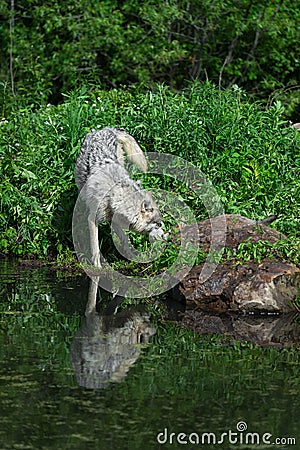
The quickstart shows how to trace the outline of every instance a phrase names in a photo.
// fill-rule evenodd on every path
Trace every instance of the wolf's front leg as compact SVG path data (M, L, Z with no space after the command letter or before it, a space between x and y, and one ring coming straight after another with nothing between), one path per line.
M89 217L88 221L89 231L90 244L91 258L92 265L96 267L101 267L100 255L98 237L98 226L95 222L95 220L93 220Z

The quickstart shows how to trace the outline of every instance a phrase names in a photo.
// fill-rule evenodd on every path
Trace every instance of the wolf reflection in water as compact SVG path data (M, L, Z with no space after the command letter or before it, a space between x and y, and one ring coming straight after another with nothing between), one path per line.
M90 388L104 388L109 386L110 382L117 382L123 380L131 366L138 358L141 352L142 344L147 344L150 337L156 333L150 322L150 314L141 308L131 306L115 313L109 310L109 304L103 314L96 312L96 309L88 305L85 322L81 328L76 334L71 345L70 354L71 364L75 373L78 384L83 387Z

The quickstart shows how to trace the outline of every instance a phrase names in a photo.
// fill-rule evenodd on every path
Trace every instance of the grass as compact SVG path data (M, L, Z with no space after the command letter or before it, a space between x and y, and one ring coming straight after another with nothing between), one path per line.
M221 91L209 83L203 84L195 83L181 93L175 93L163 85L158 85L152 90L136 88L103 91L86 87L68 94L63 104L34 110L29 108L15 110L0 122L1 135L0 140L0 193L0 252L4 255L27 257L70 259L74 258L71 228L71 218L77 195L73 172L75 161L85 134L93 128L101 128L108 125L125 128L135 137L145 151L171 154L185 159L199 169L208 177L221 200L225 212L241 214L251 218L263 218L272 214L279 215L275 227L289 237L284 244L277 244L276 251L283 257L299 264L299 231L300 165L299 136L282 117L281 105L276 103L269 110L250 100L244 92L237 88ZM207 211L201 199L179 180L165 175L149 174L143 177L144 188L166 190L185 202L198 220L207 218ZM164 267L176 253L176 247L169 249L156 264L157 269ZM104 244L103 251L114 255L112 242L106 239L110 231L104 227L102 233ZM163 218L171 229L177 223L168 211ZM254 246L248 246L248 254L253 255L267 251Z

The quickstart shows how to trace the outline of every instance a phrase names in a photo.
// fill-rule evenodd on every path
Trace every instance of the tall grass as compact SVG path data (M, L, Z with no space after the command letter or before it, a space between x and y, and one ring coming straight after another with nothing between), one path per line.
M71 229L71 217L77 194L73 174L74 164L85 134L93 128L108 126L124 127L135 137L145 151L165 152L180 156L196 165L209 177L220 197L227 213L239 213L252 218L260 218L273 214L278 214L277 228L299 246L300 151L298 134L283 120L280 103L267 109L252 101L239 89L220 91L213 85L195 83L181 93L175 93L161 84L150 90L140 87L107 91L85 88L67 95L63 104L34 110L28 108L16 110L0 123L0 190L1 194L0 209L0 252L12 255L51 257L72 248ZM200 200L192 196L186 188L165 178L159 178L149 175L144 180L145 187L159 186L173 191L184 198L193 208L198 219L206 218L206 213Z

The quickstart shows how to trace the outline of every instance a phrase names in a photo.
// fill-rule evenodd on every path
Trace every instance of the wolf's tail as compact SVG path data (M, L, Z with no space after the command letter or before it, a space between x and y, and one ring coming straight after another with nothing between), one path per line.
M124 151L130 161L144 172L147 172L147 161L143 152L133 137L125 131L120 129L116 130L118 140L117 155L118 159L123 166L124 162Z

